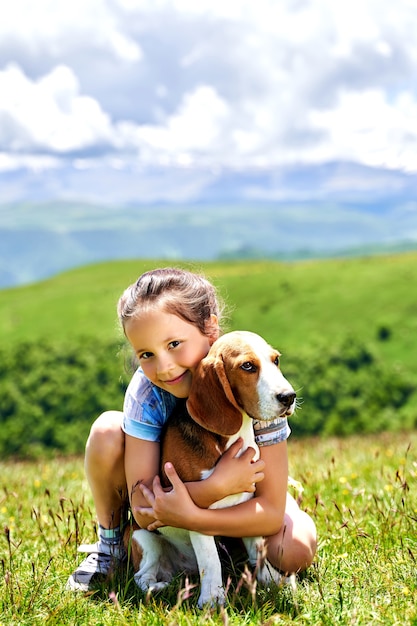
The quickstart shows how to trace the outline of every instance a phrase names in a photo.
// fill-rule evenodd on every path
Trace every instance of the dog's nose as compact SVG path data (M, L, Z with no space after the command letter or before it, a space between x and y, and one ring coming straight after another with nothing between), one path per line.
M293 391L289 392L287 392L281 393L277 395L277 400L283 405L288 408L291 406L296 398L296 393Z

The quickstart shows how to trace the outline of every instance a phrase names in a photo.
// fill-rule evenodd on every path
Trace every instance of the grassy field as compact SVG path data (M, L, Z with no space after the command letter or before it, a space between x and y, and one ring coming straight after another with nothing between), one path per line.
M189 595L184 581L178 580L162 597L144 598L135 586L128 566L88 596L74 595L64 590L66 580L78 560L76 545L95 540L95 519L91 497L84 479L81 458L46 460L35 463L1 462L0 518L2 533L0 544L2 575L0 585L0 626L50 624L141 624L249 624L404 625L417 626L416 560L417 556L417 498L416 494L417 432L339 439L289 439L290 473L303 483L302 505L316 519L321 545L314 565L295 587L255 591L249 579L244 582L238 595L232 587L224 612L198 611L195 604L196 589ZM319 261L289 264L262 261L185 265L190 269L203 271L218 287L229 308L228 330L240 328L257 331L285 354L328 349L352 337L372 348L387 363L414 372L417 349L417 253L356 259ZM0 342L11 347L27 340L95 338L99 341L120 337L115 314L116 302L123 289L145 270L168 263L137 260L96 265L71 271L35 285L0 291Z
M231 311L228 328L252 330L259 333L284 353L295 352L305 345L322 347L352 336L367 343L374 342L376 350L386 358L413 367L417 350L417 301L415 295L417 280L417 253L390 256L379 256L356 259L285 263L261 261L196 264L185 265L190 269L203 271L216 285ZM136 260L101 264L80 268L33 285L0 291L0 341L5 344L22 340L52 337L69 338L88 335L100 339L120 336L115 311L117 300L123 290L145 270L169 263ZM382 333L388 340L379 341Z
M197 588L188 592L185 580L176 580L165 593L154 598L145 598L134 584L131 571L127 566L88 595L73 594L64 590L67 577L79 559L76 550L77 543L95 541L95 522L91 498L82 472L82 458L58 459L36 463L1 463L0 515L2 531L0 542L2 573L0 588L0 625L5 625L124 624L152 625L173 624L260 624L271 626L275 624L377 625L404 626L417 624L416 534L417 500L415 487L417 468L417 433L361 438L290 441L290 473L304 485L300 503L314 518L318 527L320 542L316 561L307 574L297 580L295 588L255 589L250 580L246 580L237 594L234 580L224 611L200 611L196 608Z

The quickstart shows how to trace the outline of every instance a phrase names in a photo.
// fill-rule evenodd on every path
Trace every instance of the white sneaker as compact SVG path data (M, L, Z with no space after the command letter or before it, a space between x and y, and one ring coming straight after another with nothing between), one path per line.
M88 553L88 555L70 576L66 584L66 589L74 591L89 591L95 578L99 576L106 576L115 562L123 560L125 554L123 549L119 544L113 545L99 541L94 544L84 544L78 547L78 552Z

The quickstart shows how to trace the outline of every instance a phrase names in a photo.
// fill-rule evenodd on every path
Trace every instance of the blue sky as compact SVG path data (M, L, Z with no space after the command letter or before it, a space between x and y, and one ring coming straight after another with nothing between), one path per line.
M2 0L0 27L0 203L54 198L112 203L143 202L191 202L205 199L215 187L219 198L233 179L232 195L238 199L281 200L296 198L366 197L401 192L416 210L417 156L417 3L413 0L198 0L16 0L12 3Z

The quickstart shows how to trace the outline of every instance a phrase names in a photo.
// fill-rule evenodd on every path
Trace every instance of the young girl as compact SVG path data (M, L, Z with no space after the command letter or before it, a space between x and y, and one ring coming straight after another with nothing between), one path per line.
M102 414L93 425L86 445L85 470L94 500L99 526L99 539L96 544L80 546L79 551L88 552L88 556L68 579L67 588L89 590L95 576L108 573L113 559L122 559L121 530L125 508L128 502L139 526L152 530L166 524L217 536L241 537L243 528L245 536L267 536L267 557L274 566L284 573L298 572L311 565L316 549L316 532L314 523L287 492L288 468L286 440L291 430L278 425L276 432L259 433L260 460L252 462L254 451L250 448L238 458L241 442L236 441L222 457L212 475L207 480L183 484L171 463L166 465L166 471L173 487L169 492L163 491L157 477L159 465L161 428L179 399L188 397L192 378L196 368L220 333L221 308L214 287L203 277L184 270L165 268L147 272L125 291L118 302L118 314L123 330L139 361L139 367L133 376L126 392L123 412L111 411ZM255 497L245 503L229 508L212 510L208 506L227 495L256 490Z

